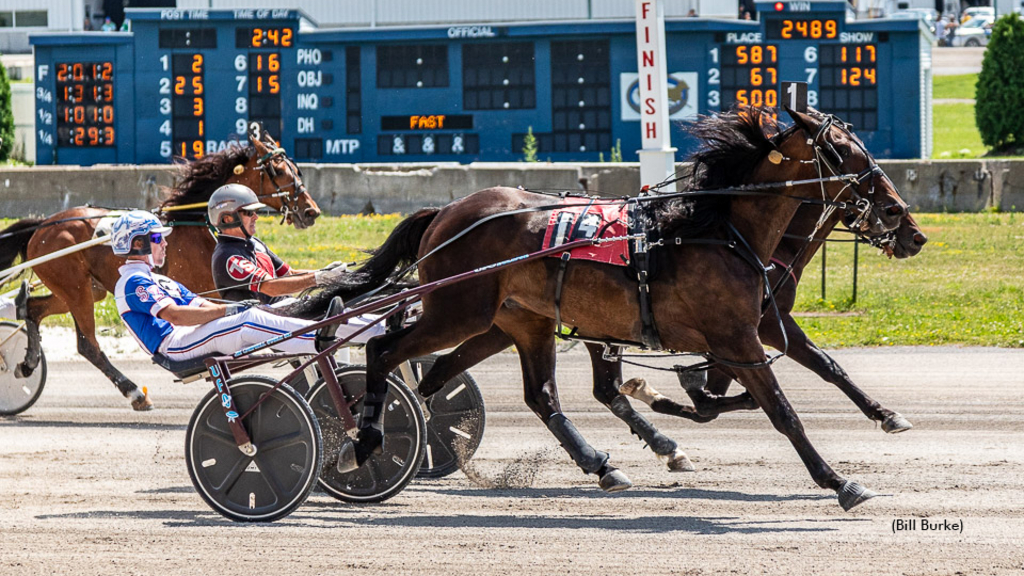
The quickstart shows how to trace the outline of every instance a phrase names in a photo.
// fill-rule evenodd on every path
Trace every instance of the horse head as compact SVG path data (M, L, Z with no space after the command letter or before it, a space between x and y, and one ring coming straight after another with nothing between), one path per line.
M252 122L249 131L249 140L255 152L246 165L236 169L236 182L245 184L255 191L261 202L285 215L285 220L299 229L311 227L322 212L308 193L299 168L279 145L259 123Z
M843 220L852 231L868 239L876 238L887 234L898 228L909 210L892 181L877 164L862 142L853 132L850 125L832 115L823 114L812 109L805 113L792 110L787 107L786 111L806 137L806 150L798 159L814 163L819 178L836 178L835 182L828 183L823 188L834 192L829 200L843 200L849 191L850 200L847 204Z

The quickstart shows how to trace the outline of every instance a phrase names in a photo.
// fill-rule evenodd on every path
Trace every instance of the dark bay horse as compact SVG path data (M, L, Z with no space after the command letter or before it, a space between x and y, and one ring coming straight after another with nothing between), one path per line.
M158 210L174 229L162 273L182 283L197 293L216 292L211 273L211 258L216 242L206 225L206 203L216 188L229 183L241 183L253 189L264 203L281 213L297 228L310 227L320 214L319 208L306 191L297 167L272 138L255 123L250 127L249 146L233 146L193 161L180 163L175 184ZM101 349L95 335L94 305L114 290L124 258L114 255L109 246L101 244L34 267L35 273L50 291L50 295L31 297L28 302L27 327L30 341L26 357L15 370L18 375L29 375L38 366L40 345L39 324L47 316L70 312L75 323L79 353L105 374L130 401L135 411L152 409L152 402L135 384L114 367ZM0 240L0 270L9 267L19 253L25 259L33 259L91 239L102 219L112 211L100 208L78 207L55 214L45 219L23 219L2 232L23 230L27 232ZM173 209L193 204L202 204L186 210Z
M834 472L815 451L774 376L759 337L765 281L763 264L771 257L801 202L855 202L859 209L852 222L863 233L879 235L896 229L907 209L892 184L849 130L831 117L790 111L795 124L774 138L766 137L762 124L768 120L761 110L749 109L705 119L701 125L719 128L721 136L707 136L692 188L706 190L769 182L774 192L693 196L660 203L655 218L663 239L702 239L702 243L665 244L660 275L650 284L660 338L665 348L699 353L729 367L778 430L787 436L819 486L836 491L845 510L875 495ZM554 375L557 259L542 259L438 289L423 298L423 314L415 324L371 340L366 344L368 391L354 458L359 465L384 441L379 425L387 374L406 359L454 346L497 327L517 345L523 370L526 401L584 472L598 474L602 488L611 491L629 487L620 472L608 463L608 455L591 447L560 410ZM364 266L366 281L325 292L325 296L361 294L382 283L400 262L419 258L488 216L517 211L478 226L418 265L421 283L444 278L538 250L549 215L546 211L522 212L548 205L551 198L510 188L493 188L475 193L439 209L423 209L405 220ZM568 267L562 292L561 317L586 337L638 343L642 337L636 281L609 266L580 261ZM314 316L322 310L325 298L312 298L286 312ZM822 180L815 159L825 157L844 177Z

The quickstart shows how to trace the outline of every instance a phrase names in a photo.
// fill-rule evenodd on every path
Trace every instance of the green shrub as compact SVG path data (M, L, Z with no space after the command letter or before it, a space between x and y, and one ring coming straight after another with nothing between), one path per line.
M976 92L976 122L984 144L999 151L1004 151L1024 145L1024 76L1021 72L1024 68L1024 23L1018 14L1012 13L1001 18L995 23L983 61Z
M532 126L528 126L528 131L524 138L524 145L523 149L524 159L527 162L537 162L539 161L537 156L538 148L536 137L532 134Z
M0 65L0 138L2 138L2 144L0 144L0 161L7 161L10 157L15 141L15 135L13 114L12 107L12 93L6 69L3 65Z

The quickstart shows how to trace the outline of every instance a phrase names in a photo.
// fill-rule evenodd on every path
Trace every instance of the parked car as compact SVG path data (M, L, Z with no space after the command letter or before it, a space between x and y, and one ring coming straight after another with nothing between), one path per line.
M902 10L890 14L889 18L908 19L918 19L925 23L925 24L934 35L935 31L935 22L938 16L937 10L926 8L910 8Z
M976 47L987 46L988 40L991 33L992 24L994 20L991 16L976 15L966 22L957 27L955 33L949 42L951 46L958 47Z
M987 17L994 20L995 16L994 8L990 6L975 6L966 8L961 16L961 22L965 22L976 17Z

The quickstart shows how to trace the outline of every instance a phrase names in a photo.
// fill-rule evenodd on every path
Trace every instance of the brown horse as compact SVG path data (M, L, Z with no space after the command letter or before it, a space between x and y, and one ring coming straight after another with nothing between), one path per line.
M761 125L772 121L760 109L717 115L699 123L706 129L691 189L729 189L728 195L703 193L673 200L652 199L657 226L663 239L660 274L650 283L660 340L667 349L700 353L710 360L729 366L778 430L789 438L818 485L837 491L841 505L847 510L875 494L835 473L814 450L772 372L758 335L766 280L764 267L803 200L831 206L852 198L858 207L850 222L865 234L878 235L896 229L907 209L894 187L850 130L832 117L790 111L795 125L771 139ZM602 488L612 491L629 487L628 481L608 461L608 455L591 447L561 412L554 378L557 259L542 259L438 289L423 297L423 314L415 324L371 340L367 345L367 396L357 444L343 456L361 464L384 440L379 424L387 374L406 359L456 345L497 327L511 339L520 353L527 402L584 472L598 474ZM520 190L495 188L475 193L440 209L424 209L404 221L366 264L367 278L359 285L350 284L325 294L360 294L381 283L400 261L420 258L476 224L475 228L419 264L420 281L430 282L538 250L544 234L550 198ZM609 266L580 261L568 267L561 296L560 317L587 337L621 343L642 341L637 282ZM325 299L316 297L295 306L287 312L315 316ZM843 176L824 179L817 169L825 162ZM769 184L752 192L734 190L735 186ZM479 224L482 219L512 211L517 212Z
M250 129L248 146L234 146L191 162L180 163L175 185L158 210L175 230L162 273L182 283L197 293L215 292L210 266L216 242L206 225L206 201L217 188L227 183L239 183L251 187L264 203L283 214L297 228L311 227L321 211L307 193L297 167L270 136L255 122ZM136 410L151 410L152 402L137 386L114 367L100 348L95 335L94 305L114 290L124 258L114 255L109 246L101 244L34 267L35 273L50 291L50 295L29 298L27 323L29 346L24 360L15 370L20 377L31 374L38 364L40 356L39 323L48 316L70 312L75 322L79 352L110 379ZM8 268L18 254L27 259L33 259L92 239L102 218L111 212L107 209L78 207L55 214L46 219L23 219L4 231L26 230L24 234L11 236L0 244L0 269ZM203 204L187 210L173 210L193 204Z
M882 406L857 387L838 363L817 347L799 327L792 315L797 289L803 270L840 220L841 214L836 212L815 232L822 210L818 206L802 205L771 258L776 265L768 275L782 319L783 339L779 321L772 312L763 318L758 330L762 342L779 350L786 349L787 356L839 388L873 421L881 422L883 431L896 434L913 427L903 416ZM723 398L733 378L732 373L720 367L707 370L707 383L703 381L704 372L693 373L697 378L685 376L680 379L694 406L682 405L663 395L638 377L623 383L622 362L606 360L604 346L586 343L592 361L594 397L625 423L656 455L665 460L670 472L693 471L692 466L676 442L663 434L646 418L632 407L625 395L649 404L656 412L685 418L697 422L709 422L725 411L758 408L748 392L734 398ZM434 369L421 380L419 390L425 397L459 373L470 368L484 359L513 345L513 340L496 325L487 332L471 338L452 351L437 358ZM916 255L928 240L908 211L896 231L869 240L885 253L902 259Z

